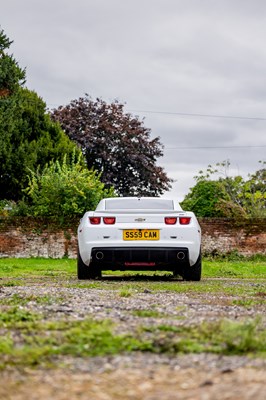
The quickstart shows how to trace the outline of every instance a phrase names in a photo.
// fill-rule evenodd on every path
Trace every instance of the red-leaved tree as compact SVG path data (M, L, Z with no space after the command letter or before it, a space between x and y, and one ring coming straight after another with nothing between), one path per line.
M70 105L62 106L52 111L51 116L54 121L58 121L68 136L80 146L86 159L88 168L94 168L102 173L101 180L108 186L113 186L118 194L124 196L157 196L168 190L171 186L172 179L168 178L163 168L156 165L157 158L163 156L162 145L158 137L150 139L150 130L144 126L142 121L128 113L124 113L124 105L116 101L109 104L100 99L92 100L86 93L85 97L70 101Z

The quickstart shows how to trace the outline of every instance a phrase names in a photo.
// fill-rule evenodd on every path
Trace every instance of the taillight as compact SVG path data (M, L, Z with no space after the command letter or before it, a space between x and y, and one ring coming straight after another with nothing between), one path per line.
M177 218L175 217L165 217L165 224L173 225L176 224L177 220Z
M116 218L114 217L104 217L103 220L105 224L115 224Z
M99 217L89 217L90 222L93 226L94 225L100 224L101 218Z
M190 223L191 219L191 217L180 217L179 220L180 224L183 225L188 225Z

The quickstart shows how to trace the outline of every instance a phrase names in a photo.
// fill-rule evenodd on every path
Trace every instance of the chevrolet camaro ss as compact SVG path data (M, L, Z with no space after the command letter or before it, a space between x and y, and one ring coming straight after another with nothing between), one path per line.
M200 226L193 212L184 211L176 200L154 197L120 197L116 198L107 198L100 201L95 211L86 212L80 222L78 229L78 248L77 271L78 279L91 279L100 277L103 270L166 271L172 271L174 276L182 276L184 280L200 281L201 277L201 231Z

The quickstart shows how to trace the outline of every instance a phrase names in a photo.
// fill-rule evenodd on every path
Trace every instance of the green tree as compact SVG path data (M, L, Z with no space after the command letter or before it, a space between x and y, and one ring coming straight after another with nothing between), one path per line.
M16 61L13 56L8 54L7 52L10 46L13 42L9 40L2 29L0 31L0 97L4 97L9 95L15 92L17 88L25 83L25 70L21 69Z
M52 112L53 120L58 121L69 137L79 145L87 161L88 168L95 168L100 172L102 181L108 186L114 186L117 192L123 196L138 195L152 196L161 194L170 188L172 180L168 178L162 167L156 165L157 159L163 155L161 144L158 137L151 139L149 131L138 118L124 112L123 105L116 101L110 104L100 99L92 100L87 94L86 97L71 101L69 105L60 107Z
M56 161L52 161L41 170L31 171L29 178L29 182L28 186L25 190L28 198L28 202L31 206L27 210L31 215L40 216L55 216L62 221L66 218L83 215L84 211L93 210L101 199L105 197L115 197L113 188L107 189L105 187L96 171L88 170L84 162L81 152L76 160L75 150L72 155L72 160L70 164L67 161L65 155L62 162Z
M199 171L199 173L195 178L196 184L185 197L182 203L182 208L193 211L200 217L225 217L237 219L241 219L251 217L262 218L266 217L266 169L264 168L265 162L261 162L263 167L253 174L250 174L247 180L240 176L229 176L230 160L215 164L215 167L209 165L206 171Z
M9 47L12 42L8 40L2 30L0 33L0 200L5 199L17 201L23 197L23 189L27 183L28 169L35 170L38 166L42 167L51 160L62 160L65 154L71 155L73 150L76 146L66 135L57 123L52 122L50 117L46 110L46 106L43 100L34 92L22 87L25 80L25 71L20 68L12 56L8 56L5 52Z
M64 133L57 123L52 122L45 110L46 106L40 97L35 93L21 87L14 95L0 100L0 193L1 199L18 200L22 198L23 194L23 189L27 183L28 169L35 170L39 165L42 169L48 161L57 159L62 160L65 154L71 155L73 150L76 146Z
M199 217L220 217L224 214L219 210L217 210L217 206L220 200L221 199L225 200L229 200L229 196L227 194L223 185L219 181L209 180L199 180L196 185L192 188L190 190L181 204L183 209L193 211Z
M261 168L256 171L252 174L249 174L249 177L244 186L244 190L241 196L241 202L248 213L252 217L260 217L265 218L266 216L266 162L260 160Z

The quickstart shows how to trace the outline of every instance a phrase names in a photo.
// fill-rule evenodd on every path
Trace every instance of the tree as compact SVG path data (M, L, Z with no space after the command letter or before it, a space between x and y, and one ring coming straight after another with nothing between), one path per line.
M145 195L150 196L160 195L171 187L172 180L168 178L162 167L156 165L157 158L163 156L162 147L158 137L150 140L150 130L143 126L143 122L129 114L124 112L123 105L115 101L109 104L100 99L93 100L87 95L77 100L72 100L69 105L60 107L52 111L51 116L54 121L58 121L68 136L79 145L86 159L88 168L94 168L101 173L101 179L108 187L113 186L118 194L125 196Z
M199 173L195 178L196 184L189 192L182 203L182 208L193 211L200 217L224 217L238 219L248 218L252 217L259 218L266 218L266 170L264 167L252 174L251 173L246 181L242 176L229 177L230 160L219 163L214 167L209 165L206 171L199 171ZM265 162L261 162L263 166L265 165ZM218 174L218 179L214 179Z
M217 205L221 199L225 200L229 200L229 196L227 194L223 185L219 181L207 180L199 180L196 185L192 188L190 190L181 204L183 209L193 211L199 217L219 217L224 216L222 212L217 210Z
M13 42L8 39L3 30L0 30L0 97L7 96L13 93L19 87L25 83L25 69L23 70L21 69L16 61L13 56L6 53L10 46Z
M71 162L67 162L66 154L62 162L56 161L52 161L41 170L31 171L29 178L29 183L25 191L28 197L27 202L31 206L25 210L31 215L40 216L53 216L62 221L66 218L83 215L85 211L94 209L100 200L104 197L114 196L114 190L105 188L96 171L89 171L86 167L81 152L78 156L78 160L74 149Z
M245 209L249 210L249 215L252 217L266 217L266 170L265 165L266 167L266 161L259 161L262 167L256 171L252 174L249 174L249 179L245 182L244 191L241 197L241 201Z
M5 199L17 201L23 197L23 188L28 184L27 176L29 173L29 169L35 170L39 164L42 169L49 160L57 159L62 160L65 154L71 155L73 150L76 146L67 136L57 123L52 122L50 117L46 110L46 106L43 100L34 92L23 87L25 80L25 71L20 69L13 57L5 54L5 50L10 47L11 42L1 30L0 35L0 200Z
M39 96L35 93L26 89L21 88L13 95L0 100L0 177L1 199L18 200L23 196L23 189L27 183L27 176L29 173L29 169L34 170L39 166L43 168L48 161L57 159L62 160L65 154L71 155L73 150L76 146L64 133L57 123L52 122L49 116L45 111L46 105Z

